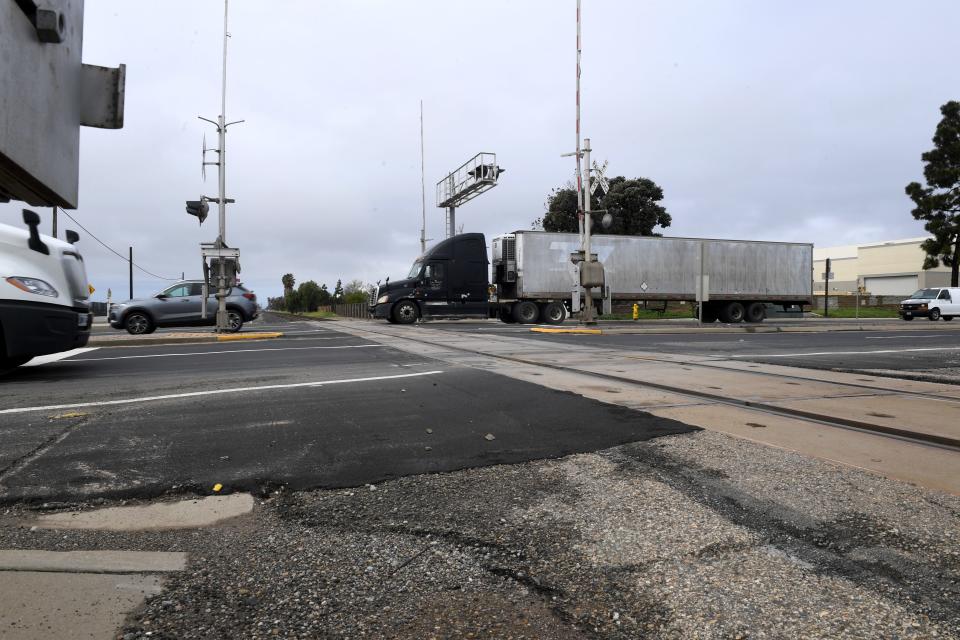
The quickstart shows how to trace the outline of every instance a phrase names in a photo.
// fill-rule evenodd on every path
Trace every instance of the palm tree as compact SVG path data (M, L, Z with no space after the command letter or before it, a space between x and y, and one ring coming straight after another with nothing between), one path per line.
M284 289L284 294L292 292L295 284L295 279L292 273L288 273L283 275L281 279Z

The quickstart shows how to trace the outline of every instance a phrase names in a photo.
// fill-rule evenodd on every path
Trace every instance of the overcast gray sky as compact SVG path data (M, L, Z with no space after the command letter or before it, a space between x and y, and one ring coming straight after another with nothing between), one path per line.
M428 238L443 238L443 212L435 207L434 183L478 151L494 151L506 171L497 187L457 212L465 230L495 234L526 228L543 213L546 194L573 176L573 159L559 156L574 149L575 0L301 1L231 0L227 119L247 121L229 130L228 159L228 243L241 248L244 282L265 298L279 293L282 273L329 284L402 275L419 251L420 210L419 101L424 99ZM809 0L803 3L766 0L583 0L583 133L593 141L595 159L610 161L609 175L647 176L661 185L674 222L665 235L800 241L826 246L924 235L902 188L921 175L920 153L928 149L942 102L960 97L957 57L948 51L960 22L960 4L953 0ZM86 0L84 62L108 66L127 63L125 128L118 131L82 130L80 206L72 215L121 253L132 243L136 261L159 275L199 277L199 243L216 237L215 213L200 227L184 210L184 200L216 194L216 167L200 177L201 138L215 147L216 131L196 117L218 115L223 2L216 0L123 1ZM126 296L126 264L86 237L81 241L96 299ZM137 272L134 293L144 296L165 284ZM19 224L19 204L0 205L0 221Z

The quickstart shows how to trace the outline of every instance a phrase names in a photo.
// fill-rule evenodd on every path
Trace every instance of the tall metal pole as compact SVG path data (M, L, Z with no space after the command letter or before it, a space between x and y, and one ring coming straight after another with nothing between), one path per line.
M52 214L52 236L56 239L58 232L58 207L54 204Z
M456 206L449 206L447 212L447 224L446 237L449 238L456 234L455 225L455 218ZM448 181L449 186L448 191L452 195L454 192L455 184L453 175L450 175Z
M421 172L422 215L422 221L420 241L421 249L421 255L425 253L426 249L425 226L426 219L425 208L425 188L424 165L424 139L423 116L423 102L421 99L420 104L420 138Z
M576 7L576 127L576 146L575 150L577 191L577 200L579 231L582 241L584 233L584 212L581 167L581 145L580 130L581 108L580 87L581 65L581 0L577 0Z
M132 245L129 249L129 299L133 299L133 259L132 261L133 252Z
M584 252L584 261L588 263L592 262L591 247L591 232L592 228L590 188L590 157L591 147L589 138L585 138L583 148L584 159L585 163L584 184L583 246ZM596 317L591 288L585 286L584 291L585 296L583 320L584 324L596 324Z
M226 153L225 145L226 135L226 83L228 28L228 0L224 0L222 79L221 113L218 119L219 150L218 181L219 243L221 248L226 247L226 236L225 232L226 210L225 177ZM218 333L228 332L228 325L226 307L226 276L225 259L219 258L218 291L217 295L218 305L216 328Z

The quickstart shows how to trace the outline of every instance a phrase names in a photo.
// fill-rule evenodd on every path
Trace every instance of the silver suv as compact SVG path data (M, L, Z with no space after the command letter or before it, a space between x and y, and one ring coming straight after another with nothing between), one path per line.
M207 319L202 318L202 281L181 281L149 298L131 300L111 306L108 317L110 325L116 329L125 329L131 334L138 335L152 333L157 327L168 326L215 325L217 302L212 290L207 300ZM254 293L239 285L231 288L226 299L229 326L232 332L239 331L245 322L253 320L259 315L259 307Z

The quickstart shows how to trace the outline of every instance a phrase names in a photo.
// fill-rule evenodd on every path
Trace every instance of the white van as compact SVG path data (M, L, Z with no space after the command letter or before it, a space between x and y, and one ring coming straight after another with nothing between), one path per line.
M942 288L926 288L917 291L908 299L901 302L899 306L899 314L903 320L909 321L916 317L925 317L932 321L942 319L949 322L956 316L960 316L960 288L940 287Z
M92 320L89 301L89 286L82 256L73 244L80 238L74 231L67 231L68 243L39 233L40 217L34 212L24 209L23 218L27 228L0 224L0 373L4 373L38 356L86 346L89 338Z

